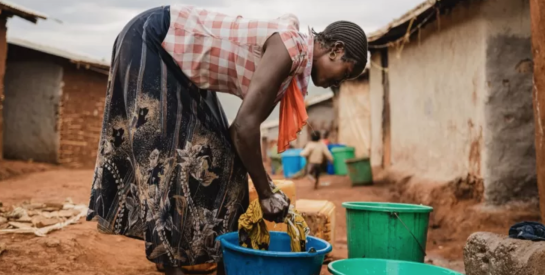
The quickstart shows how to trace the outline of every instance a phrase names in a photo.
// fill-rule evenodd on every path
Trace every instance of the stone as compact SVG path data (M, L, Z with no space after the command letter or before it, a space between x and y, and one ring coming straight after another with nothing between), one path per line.
M6 224L8 222L7 218L3 217L0 216L0 225Z
M491 274L498 275L511 275L515 274L534 275L540 275L545 274L545 261L542 260L545 258L545 242L536 242L514 239L504 236L491 233L481 232L472 234L469 238L464 248L464 258L465 270L467 275L487 275Z
M32 217L33 216L40 215L42 212L39 210L28 210L27 212L28 216Z
M81 212L76 210L71 209L73 210L62 210L58 212L58 217L66 218L70 218L75 216L79 214Z
M49 218L38 216L36 216L32 218L32 223L35 227L40 228L41 228L53 225L58 223L61 222L59 219L55 218Z
M20 207L16 207L14 210L9 213L8 214L8 219L10 219L15 220L20 218L26 215L28 215L27 214L26 210Z
M59 247L61 243L60 240L56 239L48 239L50 238L46 239L44 243L46 247L52 248L57 247Z
M63 206L63 210L67 210L74 209L75 207L75 205L70 203L65 203Z
M54 218L59 216L59 212L57 211L53 211L51 212L42 212L41 211L40 216L47 218Z
M12 222L8 222L9 226L13 227L17 229L32 229L32 225L29 223Z
M44 206L43 211L47 211L49 212L62 210L64 205L61 203L47 202L49 203L45 203Z
M60 210L62 211L58 211L57 214L58 217L67 218L69 218L73 216L71 211L65 210Z
M34 210L43 208L46 206L42 203L29 203L31 204L27 204L23 205L24 208L28 210Z
M0 241L0 257L7 249L7 245L5 243L1 243Z
M28 216L28 213L27 215L26 213L15 221L25 223L30 223L32 220L30 216Z

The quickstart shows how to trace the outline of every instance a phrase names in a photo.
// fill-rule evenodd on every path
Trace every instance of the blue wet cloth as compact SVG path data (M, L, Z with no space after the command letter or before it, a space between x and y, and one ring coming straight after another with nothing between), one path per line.
M522 222L514 225L510 228L509 233L509 237L511 238L527 240L538 241L545 241L545 227L543 224L536 222Z

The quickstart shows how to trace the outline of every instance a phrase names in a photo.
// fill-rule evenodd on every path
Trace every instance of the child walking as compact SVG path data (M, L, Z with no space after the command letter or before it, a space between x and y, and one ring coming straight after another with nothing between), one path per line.
M319 182L319 178L321 173L321 166L325 158L331 162L333 162L333 157L329 151L327 147L321 140L321 136L320 132L315 131L311 133L311 142L309 142L301 153L301 155L307 159L308 166L309 176L311 180L315 181L315 189L318 189Z

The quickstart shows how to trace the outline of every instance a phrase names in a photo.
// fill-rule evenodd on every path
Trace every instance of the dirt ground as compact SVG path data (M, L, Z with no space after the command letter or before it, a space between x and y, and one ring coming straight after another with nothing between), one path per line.
M35 163L31 161L9 161L0 159L0 181L4 180L22 175L50 170L56 169L57 167L53 165L41 163Z
M0 243L6 243L7 250L0 256L0 274L25 274L34 275L57 274L107 275L158 274L154 266L145 259L143 242L119 236L106 235L96 232L96 223L83 221L56 232L51 233L46 237L36 237L28 235L0 235ZM30 200L42 202L63 201L69 197L76 203L87 203L92 175L92 170L70 170L58 168L54 170L30 174L0 181L0 202L7 206ZM315 192L311 183L305 179L296 181L298 199L327 199L336 204L336 238L333 254L333 258L345 258L347 255L345 210L340 206L343 201L392 201L401 200L392 193L392 183L380 182L373 186L352 188L347 178L326 176L322 182L329 182L329 186L323 186ZM463 221L465 230L452 231L444 226L452 224L432 219L428 242L428 262L463 272L462 253L463 244L471 232L485 228L492 232L505 231L502 224L496 224L495 219L498 215L491 214L486 220ZM464 215L464 208L452 208L453 215ZM479 207L471 205L460 205L460 207ZM328 274L324 266L322 274ZM455 232L450 234L444 232Z

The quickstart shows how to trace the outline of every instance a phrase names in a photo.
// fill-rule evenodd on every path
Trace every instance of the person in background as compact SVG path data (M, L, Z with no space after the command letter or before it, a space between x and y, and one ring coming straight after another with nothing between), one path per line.
M326 158L333 163L333 157L329 151L327 147L321 140L321 134L317 131L311 132L311 142L309 142L301 153L301 155L307 159L308 166L309 176L315 183L315 190L317 190L319 183L319 179L321 172L321 166L324 161L324 158Z
M322 141L328 148L329 151L330 140L329 139L329 131L325 130L322 137ZM328 162L326 161L325 160L322 164L321 169L322 167L322 171L327 171Z

